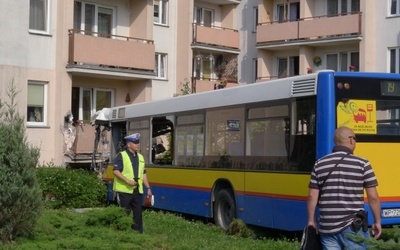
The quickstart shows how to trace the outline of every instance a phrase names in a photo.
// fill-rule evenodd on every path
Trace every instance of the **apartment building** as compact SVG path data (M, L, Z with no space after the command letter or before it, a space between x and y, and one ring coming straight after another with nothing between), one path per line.
M284 1L262 0L259 5L259 25L257 29L258 67L258 80L302 74L323 69L331 69L337 71L374 71L399 73L399 61L398 50L399 42L397 33L399 22L399 0L377 1L351 0L314 0Z
M30 144L41 147L41 163L68 164L90 163L94 160L99 161L108 155L110 134L105 129L98 146L94 144L95 131L105 128L91 124L92 117L103 108L166 98L181 94L181 89L187 87L193 92L217 91L221 88L253 83L258 81L303 74L321 69L394 72L400 73L400 41L399 36L400 18L400 0L367 1L363 0L101 0L42 0L14 1L0 0L1 7L0 67L1 97L6 100L8 85L13 82L20 91L17 97L18 107L21 113L26 116L27 138ZM92 158L93 151L97 152L96 157Z

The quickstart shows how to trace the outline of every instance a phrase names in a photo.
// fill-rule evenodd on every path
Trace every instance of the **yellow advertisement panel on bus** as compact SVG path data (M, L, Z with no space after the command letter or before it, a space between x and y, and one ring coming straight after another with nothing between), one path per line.
M346 126L352 129L355 133L368 134L377 134L376 117L376 101L372 100L350 100L346 102L339 102L337 106L337 126Z

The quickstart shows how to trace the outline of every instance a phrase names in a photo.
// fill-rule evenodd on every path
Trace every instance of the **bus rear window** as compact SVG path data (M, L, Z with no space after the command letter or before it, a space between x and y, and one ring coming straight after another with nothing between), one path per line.
M347 126L353 129L356 134L362 135L396 136L400 135L400 95L388 95L388 91L382 91L382 89L387 89L387 82L381 79L367 78L356 78L358 77L348 78L341 77L336 79L337 122L337 126ZM383 81L386 85L381 85Z

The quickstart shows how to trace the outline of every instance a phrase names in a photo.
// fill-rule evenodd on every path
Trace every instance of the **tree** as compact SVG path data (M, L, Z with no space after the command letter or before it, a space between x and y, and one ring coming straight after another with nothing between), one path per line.
M17 108L16 97L19 92L12 81L8 88L7 92L10 102L3 102L0 98L0 194L0 238L1 242L10 242L20 235L29 235L42 211L42 193L36 179L36 167L38 163L40 154L40 149L36 147L30 146L27 142L25 134L25 118L19 114Z
M181 95L186 95L191 94L193 93L192 89L190 85L190 81L189 80L185 78L183 84L181 81L180 83L181 91Z

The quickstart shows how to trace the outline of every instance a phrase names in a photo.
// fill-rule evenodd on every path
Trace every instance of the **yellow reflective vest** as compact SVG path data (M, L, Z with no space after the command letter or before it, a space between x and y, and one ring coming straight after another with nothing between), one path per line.
M123 164L123 166L122 175L126 177L127 179L134 180L135 178L133 170L133 167L128 154L126 151L121 152L121 153ZM117 177L114 177L113 189L117 192L129 193L133 193L135 187L129 185L125 182ZM136 152L139 161L138 170L138 181L137 181L139 189L139 193L143 194L143 177L144 173L145 163L143 156L141 154Z

